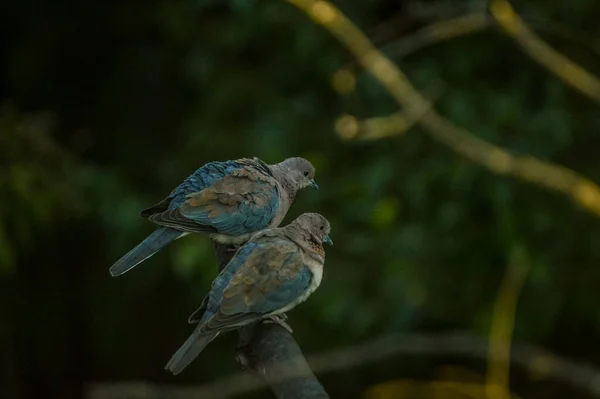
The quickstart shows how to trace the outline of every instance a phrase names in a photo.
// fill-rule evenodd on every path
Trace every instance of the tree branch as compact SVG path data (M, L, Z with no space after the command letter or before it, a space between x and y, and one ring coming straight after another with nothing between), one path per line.
M574 202L594 215L600 218L600 187L591 180L565 167L547 162L531 156L514 154L507 150L474 136L471 132L451 122L436 112L429 102L412 84L400 68L375 47L370 41L341 11L326 0L286 0L306 13L310 18L325 28L344 45L357 59L364 69L375 77L403 109L403 114L417 117L419 126L435 140L450 148L462 156L486 167L496 174L507 175L559 192L571 198ZM427 108L431 108L419 119L419 115Z
M558 77L564 82L588 97L593 100L600 102L600 79L582 67L554 49L540 38L535 32L530 29L514 10L511 5L507 0L493 0L490 4L490 10L492 14L496 19L501 28L519 44L529 56Z
M291 334L279 325L259 322L239 330L239 343L237 357L239 362L244 369L250 368L264 380L278 399L328 399L329 397L310 369L298 345ZM223 270L234 254L230 247L215 243L215 251L219 264L219 270Z
M511 396L509 379L510 371L510 357L512 337L514 330L515 316L519 294L522 290L530 269L530 264L526 250L514 244L510 251L510 261L498 291L493 313L489 339L489 349L487 359L488 369L486 379L485 392L488 399L509 399Z
M403 361L408 361L407 357L411 356L421 358L428 356L456 356L475 359L485 359L488 354L489 343L486 339L467 332L458 332L431 334L391 335L349 347L337 348L324 353L313 354L309 356L310 366L319 373L328 373L376 363L383 360L404 355ZM137 382L95 383L89 385L86 390L86 399L195 399L200 398L223 399L254 391L264 387L266 382L251 377L246 373L237 373L203 385L193 385L183 386L161 385L141 381ZM528 345L524 343L516 342L511 345L510 363L519 367L523 373L528 373L545 382L551 380L567 384L582 391L592 397L600 397L597 381L600 380L600 370L593 364L578 362L556 355L544 349ZM320 398L317 393L313 396L306 395L302 397ZM299 398L293 396L279 396L286 398Z

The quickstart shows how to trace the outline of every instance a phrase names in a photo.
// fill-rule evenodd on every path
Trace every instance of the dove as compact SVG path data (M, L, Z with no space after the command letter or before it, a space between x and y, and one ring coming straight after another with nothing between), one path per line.
M201 167L188 177L161 202L142 211L140 215L159 226L155 231L111 266L109 271L112 276L118 276L130 270L162 249L173 241L191 233L205 233L217 243L237 246L247 241L251 234L264 229L279 226L294 200L298 191L310 186L318 190L318 186L314 180L315 168L308 160L298 157L293 157L276 164L269 165L257 158L244 158L235 160L210 162Z
M213 282L210 291L203 301L202 306L187 319L190 324L198 323L197 328L173 356L165 367L175 375L179 373L193 361L211 341L221 333L239 328L260 320L277 323L291 332L291 328L283 320L283 314L307 299L319 286L322 280L325 257L323 243L334 244L329 236L330 225L326 218L316 213L305 213L286 226L279 228L266 229L253 235L247 242L238 249L234 256Z

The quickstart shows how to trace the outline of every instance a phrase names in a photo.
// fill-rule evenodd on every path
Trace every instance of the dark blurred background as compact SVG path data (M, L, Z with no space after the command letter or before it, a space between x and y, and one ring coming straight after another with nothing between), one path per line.
M174 378L163 370L164 364L192 330L186 321L207 290L218 267L208 238L189 235L123 277L110 278L107 268L153 229L151 224L137 216L140 210L159 201L186 176L207 161L256 156L272 164L290 156L305 156L315 164L321 192L302 191L284 223L305 211L318 211L330 219L335 246L329 249L323 285L309 300L289 314L295 337L305 353L322 353L394 333L435 333L460 330L487 337L496 294L515 247L525 254L530 270L518 304L513 338L575 361L600 365L600 220L574 205L568 198L516 179L495 175L434 142L417 127L402 136L372 141L343 140L335 131L335 122L343 113L362 118L389 115L397 110L396 104L374 78L357 69L355 90L343 94L336 91L331 78L353 59L344 47L292 5L278 0L126 0L120 1L10 0L0 5L0 338L0 398L87 398L89 383L144 381L168 386L201 385L239 371L234 358L235 333L219 337L188 370ZM516 152L554 161L600 182L600 105L581 95L532 60L510 39L494 28L427 47L400 58L393 56L394 43L430 23L486 8L485 3L436 0L339 1L335 2L378 46L385 49L421 91L444 87L435 107L443 115L482 138ZM593 0L513 0L512 5L548 43L593 73L600 73L600 3ZM487 367L483 358L411 354L318 375L332 398L369 398L369 387L389 381L431 381L447 366L483 376ZM554 378L533 378L525 368L512 368L512 390L524 398L589 398L592 393ZM262 398L271 395L264 389L239 398ZM392 397L422 397L398 391Z

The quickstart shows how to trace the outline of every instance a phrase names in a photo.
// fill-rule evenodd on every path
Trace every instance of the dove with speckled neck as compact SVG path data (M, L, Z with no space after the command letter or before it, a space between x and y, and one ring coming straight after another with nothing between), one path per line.
M311 186L319 190L314 180L315 169L309 161L303 158L293 157L276 164L269 165L257 158L210 162L198 169L178 186L161 202L141 212L141 216L160 226L143 241L112 265L109 271L112 276L117 276L126 272L156 253L175 240L191 233L204 233L218 243L240 245L246 241L254 233L263 229L277 227L286 215L299 190Z
M211 290L204 300L201 307L189 317L189 323L198 323L197 328L173 356L164 368L177 375L194 360L210 342L222 332L230 331L263 319L280 324L286 329L291 330L279 316L306 300L319 286L322 280L325 257L323 243L333 244L329 236L330 224L322 215L315 213L304 213L285 227L269 229L257 233L237 251L233 258L212 283Z

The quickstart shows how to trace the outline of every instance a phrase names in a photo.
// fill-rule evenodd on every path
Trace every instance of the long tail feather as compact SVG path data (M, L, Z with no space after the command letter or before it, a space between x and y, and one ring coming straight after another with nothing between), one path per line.
M166 227L160 227L151 234L139 244L131 250L110 267L109 271L112 276L118 276L125 273L133 268L159 251L168 244L180 237L184 234L184 232L174 229Z
M197 331L195 331L177 351L169 361L165 367L165 370L169 370L175 375L179 374L184 369L191 363L218 334L218 333L203 334Z

